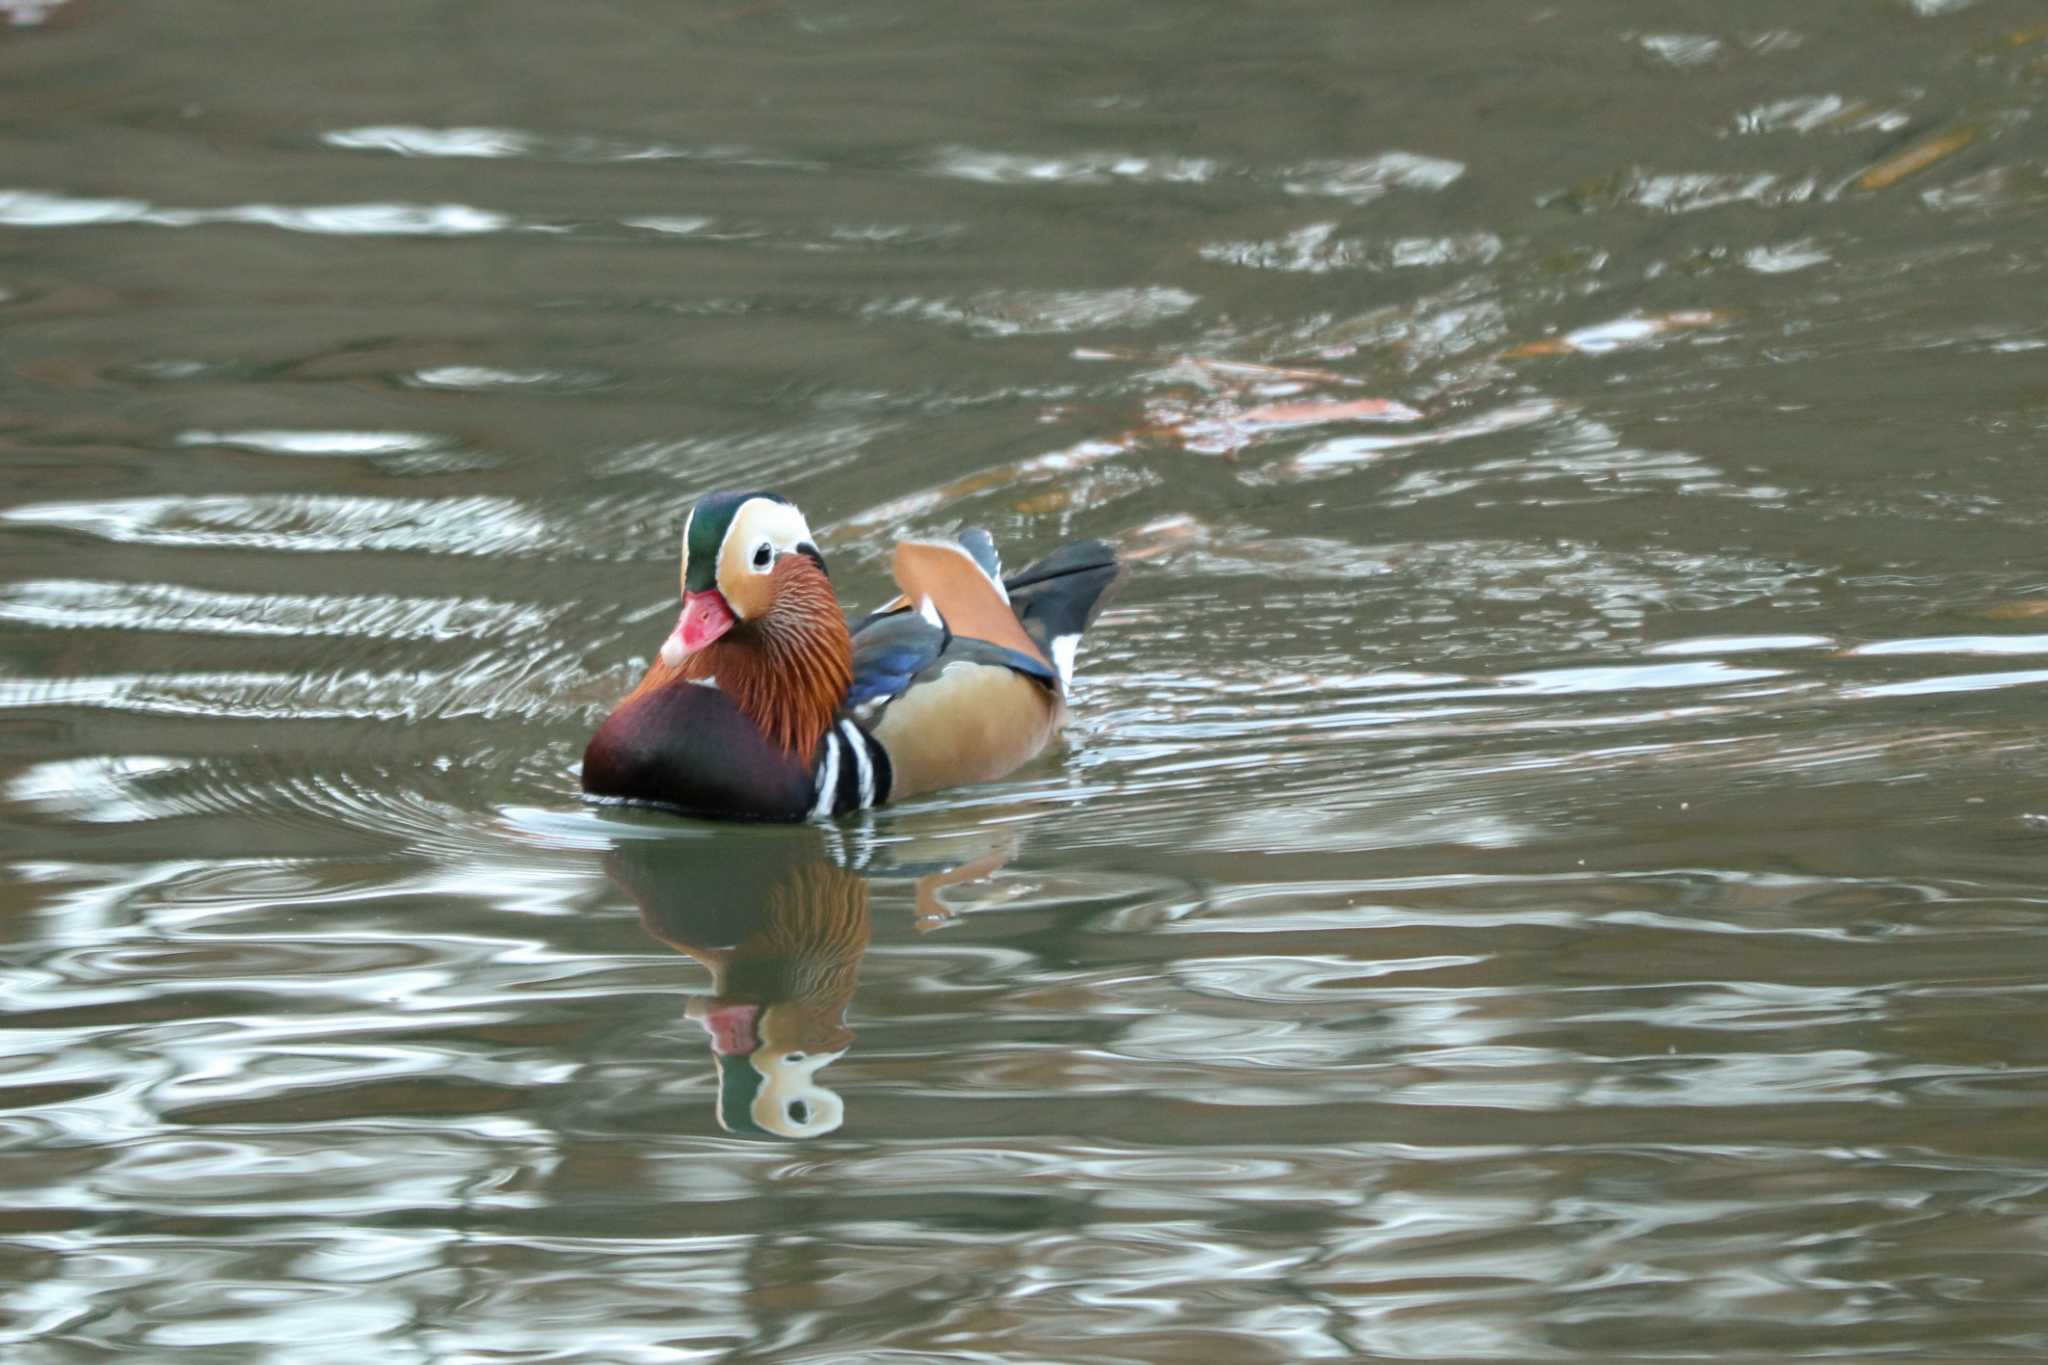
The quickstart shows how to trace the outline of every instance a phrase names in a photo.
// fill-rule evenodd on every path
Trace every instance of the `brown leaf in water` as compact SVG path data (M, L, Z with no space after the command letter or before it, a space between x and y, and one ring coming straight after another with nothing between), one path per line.
M1974 126L1944 132L1922 140L1866 170L1855 182L1857 189L1869 191L1886 189L1954 154L1978 140L1979 130Z
M1183 514L1160 519L1137 528L1124 537L1119 537L1119 557L1126 561L1141 561L1153 558L1184 545L1206 541L1210 537L1207 528L1194 518Z
M2011 46L2022 46L2048 38L2048 22L2020 29L2006 35L2006 42Z
M1406 422L1420 420L1422 414L1406 404L1386 399L1316 400L1268 404L1244 412L1239 420L1273 426L1298 426L1357 420Z
M1554 356L1570 354L1575 349L1560 337L1538 341L1519 344L1503 352L1503 358L1513 359Z
M16 366L16 373L22 377L44 386L58 389L78 391L102 387L104 380L92 363L75 358L61 357L45 357L22 362Z
M2016 600L1987 608L1978 614L1988 618L2006 620L2048 617L2048 597Z
M1034 494L1014 499L1011 504L1011 511L1023 515L1040 515L1066 510L1074 504L1075 492L1071 486L1053 488Z
M1188 357L1183 361L1211 373L1250 380L1273 380L1316 383L1353 384L1359 382L1354 378L1323 369L1275 366L1252 362L1222 360L1210 358Z

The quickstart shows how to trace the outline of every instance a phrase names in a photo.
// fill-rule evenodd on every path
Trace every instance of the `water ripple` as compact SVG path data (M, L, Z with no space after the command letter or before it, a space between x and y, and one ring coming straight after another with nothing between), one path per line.
M550 135L502 127L474 126L438 127L396 124L337 129L320 135L323 145L343 150L389 153L410 158L507 159L629 163L678 161L766 167L783 170L820 170L820 163L770 155L739 145L694 145L585 136Z
M310 595L217 592L156 583L138 584L58 579L28 579L0 586L0 621L52 629L150 630L236 636L306 637L359 636L383 639L510 639L539 633L561 618L563 609L471 598L413 598L372 594Z
M963 300L912 298L880 301L863 309L870 318L908 318L962 327L981 336L1000 337L1100 331L1104 329L1147 326L1190 311L1200 300L1184 290L1170 287L1132 287L1083 291L987 293Z
M201 495L26 504L0 511L0 523L62 528L119 543L215 548L242 548L296 552L409 551L467 555L534 554L561 547L542 518L509 498L485 496L444 499L404 499L326 495Z
M1458 180L1466 168L1456 161L1404 151L1390 151L1366 158L1313 160L1272 169L1239 167L1206 157L1133 155L1114 151L1032 155L955 146L934 154L926 164L928 174L989 184L1089 186L1121 181L1200 186L1226 178L1248 178L1271 183L1285 194L1343 199L1363 205L1396 189L1439 190Z
M254 204L215 209L160 208L136 199L95 199L31 190L0 190L0 227L59 228L124 224L189 227L213 224L251 224L320 235L458 237L505 231L516 225L508 216L462 204L367 203L299 206Z

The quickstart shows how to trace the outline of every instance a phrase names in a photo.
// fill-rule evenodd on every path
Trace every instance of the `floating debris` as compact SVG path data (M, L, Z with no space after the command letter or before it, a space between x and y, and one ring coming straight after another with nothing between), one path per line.
M2048 616L2048 596L2015 600L1984 609L1977 614L1990 619L2003 620L2033 619Z
M1729 314L1708 310L1693 310L1646 316L1625 318L1580 329L1555 337L1513 346L1502 354L1505 360L1547 356L1601 354L1646 342L1676 331L1712 326L1728 320Z
M1857 189L1871 191L1886 189L1952 155L1975 142L1980 135L1980 130L1973 126L1948 131L1925 139L1867 169L1854 181Z

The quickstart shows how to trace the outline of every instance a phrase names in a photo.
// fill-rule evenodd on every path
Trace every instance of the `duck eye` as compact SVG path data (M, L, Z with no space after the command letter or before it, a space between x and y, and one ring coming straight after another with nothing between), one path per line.
M757 570L767 568L773 559L773 552L769 543L763 542L756 547L752 559L752 565Z
M791 1120L800 1125L806 1125L809 1120L809 1107L803 1100L791 1101L788 1107L788 1114Z

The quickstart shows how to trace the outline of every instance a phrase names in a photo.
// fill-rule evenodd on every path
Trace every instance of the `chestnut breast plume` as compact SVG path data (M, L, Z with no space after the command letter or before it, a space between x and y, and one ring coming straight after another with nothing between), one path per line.
M797 507L772 492L718 492L699 499L684 522L680 616L646 675L609 715L585 750L581 780L588 795L667 806L710 818L790 821L834 816L936 788L998 779L1039 754L1062 726L1078 642L1122 572L1108 544L1075 541L1005 578L989 534L973 528L952 539L898 544L891 567L901 595L853 624L844 615L809 527Z

